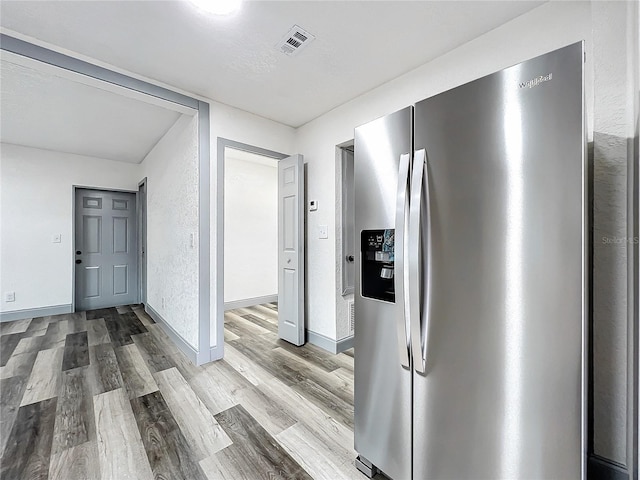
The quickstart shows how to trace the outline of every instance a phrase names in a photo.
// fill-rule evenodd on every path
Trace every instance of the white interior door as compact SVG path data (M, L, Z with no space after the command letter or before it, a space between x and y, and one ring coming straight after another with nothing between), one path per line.
M278 223L279 227L278 238L278 331L279 337L295 345L305 344L304 306L304 171L303 156L298 154L278 161Z

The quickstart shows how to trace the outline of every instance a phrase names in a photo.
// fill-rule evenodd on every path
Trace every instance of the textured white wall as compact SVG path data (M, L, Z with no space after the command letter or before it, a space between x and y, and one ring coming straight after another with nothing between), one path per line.
M223 192L216 192L216 186L218 181L217 166L224 159L217 156L217 144L218 138L223 138L284 154L295 154L295 129L217 102L210 102L211 106L211 178L211 235L210 239L211 251L211 318L210 343L212 347L218 345L217 332L217 325L224 320L218 317L218 306L217 297L219 290L223 288L223 279L217 275L217 269L219 252L218 237L220 233L218 229L219 216L218 207L219 197Z
M198 309L199 296L198 289L198 213L199 209L197 122L197 117L183 115L145 158L140 167L140 178L147 177L147 303L166 320L169 325L190 345L198 349L199 316Z
M225 211L224 234L224 301L228 302L278 294L278 233L277 160L271 160L271 165L265 165L234 158L228 148L225 157L225 181L224 204Z
M71 305L73 298L72 272L74 259L72 238L73 222L73 185L137 191L137 165L8 144L0 144L0 292L15 291L15 302L5 303L3 295L0 307L2 312L66 305ZM52 243L52 234L61 234L61 243Z
M583 39L587 41L587 54L590 59L591 43L591 11L589 2L550 2L418 68L335 109L298 129L297 136L297 149L305 155L308 171L308 183L307 198L319 199L319 209L308 216L307 232L314 232L318 224L328 224L331 238L338 237L340 215L334 203L340 188L336 184L338 177L335 165L335 146L352 139L354 127L402 108L415 102L524 60ZM348 329L347 302L341 295L339 277L333 270L334 264L338 269L336 242L328 242L309 235L307 241L307 261L308 329L333 339L339 339ZM587 73L587 98L593 99L592 75ZM592 123L591 102L587 102L588 118ZM334 302L328 302L327 298L335 298Z
M627 234L627 175L631 144L629 140L633 135L633 122L634 94L628 89L638 64L637 47L632 41L638 42L637 24L631 24L633 6L632 2L594 2L592 6L593 32L594 80L595 85L593 152L594 174L594 221L593 331L594 343L594 452L622 464L626 464L627 452L626 430L627 426L627 372L628 344L626 316L630 303L627 298L627 263L631 248Z

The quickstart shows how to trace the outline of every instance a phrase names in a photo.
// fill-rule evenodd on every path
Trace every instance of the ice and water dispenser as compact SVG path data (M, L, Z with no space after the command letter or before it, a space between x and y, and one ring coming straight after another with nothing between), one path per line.
M395 302L394 279L394 229L386 229L382 230L363 230L361 233L361 292L361 296L389 302Z

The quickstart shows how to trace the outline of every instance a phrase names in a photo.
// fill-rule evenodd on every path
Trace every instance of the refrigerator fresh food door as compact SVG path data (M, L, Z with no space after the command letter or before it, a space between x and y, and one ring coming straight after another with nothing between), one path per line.
M411 373L409 369L408 327L404 305L406 276L404 265L408 211L408 188L412 142L412 106L355 129L354 153L356 245L355 313L354 417L355 449L365 462L370 462L393 479L407 479L411 477Z
M430 249L429 261L422 263L421 338L427 342L419 353L426 367L424 373L413 373L414 412L413 417L413 479L584 479L584 404L583 395L586 282L585 151L583 116L583 44L578 43L520 64L420 102L415 107L415 158L423 148L429 199L418 230Z

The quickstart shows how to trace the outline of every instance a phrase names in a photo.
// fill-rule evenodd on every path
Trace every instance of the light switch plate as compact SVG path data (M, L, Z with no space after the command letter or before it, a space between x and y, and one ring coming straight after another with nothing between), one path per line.
M328 226L326 225L318 225L318 238L321 239L328 239Z
M54 234L52 237L52 243L61 243L61 234Z
M318 201L316 200L310 200L309 203L309 211L316 211L318 208Z

